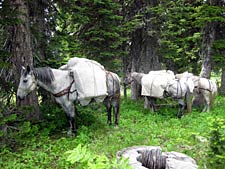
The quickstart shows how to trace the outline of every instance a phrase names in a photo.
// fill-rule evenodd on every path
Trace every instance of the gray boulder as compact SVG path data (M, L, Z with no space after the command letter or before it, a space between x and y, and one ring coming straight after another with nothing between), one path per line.
M134 147L129 147L117 152L117 159L124 158L128 158L130 166L134 169L161 169L162 165L164 165L164 167L162 168L169 169L197 169L198 167L194 159L182 153L176 152L161 152L161 148L158 146L132 146ZM163 164L163 159L167 159L166 160L165 164ZM148 155L148 157L141 157L144 155ZM154 153L158 153L155 156ZM146 161L147 159L147 162L143 162L144 160ZM150 163L147 166L146 163ZM160 168L158 167L156 166L160 166Z

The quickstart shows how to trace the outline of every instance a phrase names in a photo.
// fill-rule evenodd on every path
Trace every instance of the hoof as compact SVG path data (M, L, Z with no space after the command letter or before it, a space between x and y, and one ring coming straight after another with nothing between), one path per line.
M185 115L181 114L178 114L177 117L179 119L180 119Z
M72 137L76 136L75 132L71 131L73 130L68 130L67 133L67 135Z

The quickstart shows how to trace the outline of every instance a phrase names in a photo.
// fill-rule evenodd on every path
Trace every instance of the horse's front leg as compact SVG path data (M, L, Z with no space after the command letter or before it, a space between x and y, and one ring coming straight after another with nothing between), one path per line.
M145 96L144 99L144 109L146 109L150 108L148 96Z
M77 133L76 121L75 112L76 111L74 111L76 109L72 108L71 108L69 112L70 113L66 113L67 118L69 122L70 127L68 132L69 136L71 133L72 135ZM73 109L74 109L74 110L71 110Z
M156 112L156 106L155 108L156 98L148 96L147 97L148 107L150 108L152 112Z
M75 134L77 133L76 118L76 114L73 102L71 101L67 101L69 102L62 102L60 103L64 110L66 114L66 116L69 122L70 127L68 133L69 134Z

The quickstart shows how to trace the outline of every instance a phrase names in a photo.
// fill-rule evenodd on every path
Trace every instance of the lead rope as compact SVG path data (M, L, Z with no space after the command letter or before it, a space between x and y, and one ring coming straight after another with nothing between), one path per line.
M212 90L212 88L211 83L209 79L207 79L209 84L209 88L211 92Z
M69 94L71 94L75 92L76 92L76 97L75 101L77 101L78 95L78 93L76 87L75 88L72 92L71 90L70 92L73 82L75 86L75 81L74 74L71 70L69 74L69 75L72 79L71 86L70 84L68 95L68 101L69 99Z

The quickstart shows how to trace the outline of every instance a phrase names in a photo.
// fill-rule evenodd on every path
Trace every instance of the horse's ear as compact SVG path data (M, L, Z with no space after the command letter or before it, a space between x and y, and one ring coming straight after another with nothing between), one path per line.
M22 75L25 71L27 69L23 66L22 65L21 73Z

